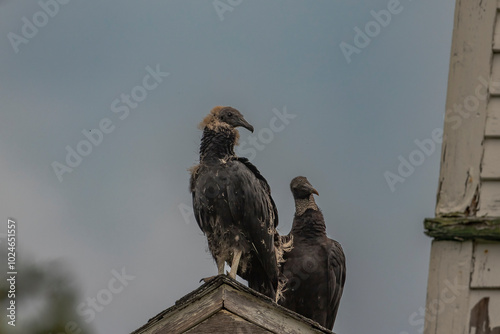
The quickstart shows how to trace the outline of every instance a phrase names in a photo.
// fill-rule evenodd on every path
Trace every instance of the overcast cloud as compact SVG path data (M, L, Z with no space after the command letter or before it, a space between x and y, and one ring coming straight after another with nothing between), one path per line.
M143 325L147 320L199 286L199 279L216 273L216 267L206 249L206 241L189 211L188 168L197 162L200 133L196 126L215 105L229 105L239 109L256 130L253 140L245 129L240 130L242 145L238 152L252 159L269 182L280 214L280 232L290 231L294 208L288 182L297 175L306 175L321 195L316 199L324 212L329 236L342 243L347 259L347 281L335 328L336 333L418 334L422 323L408 320L425 305L430 239L423 235L423 218L433 216L439 168L440 143L431 138L433 130L442 128L453 20L454 2L422 0L326 1L258 1L254 0L188 1L90 1L37 1L0 1L0 155L0 208L3 216L0 233L6 233L7 216L19 220L19 251L37 262L60 258L69 264L78 278L83 302L106 287L114 269L135 277L89 324L99 333L127 333ZM429 152L422 152L415 140L428 143ZM66 156L71 150L83 152L79 158Z

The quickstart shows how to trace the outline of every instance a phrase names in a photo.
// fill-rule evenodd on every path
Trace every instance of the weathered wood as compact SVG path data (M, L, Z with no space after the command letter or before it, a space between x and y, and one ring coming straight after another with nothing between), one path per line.
M468 334L500 334L500 290L471 290L469 301L469 307L470 311L467 317L467 327L469 330Z
M185 334L211 334L215 333L220 334L266 334L273 333L253 324L230 312L222 310L195 327L185 332Z
M210 294L217 293L215 287L217 287L217 283L214 279L213 283L211 282L205 284L177 301L175 305L161 312L154 317L149 319L148 323L131 333L132 334L148 334L152 333L158 329L165 321L163 320L173 316L180 312L190 304L189 301L201 299L205 296L209 296ZM218 307L222 308L222 305L216 305L218 309ZM217 310L213 312L214 314Z
M500 180L500 138L498 139L485 139L484 144L484 154L482 163L481 178L484 179L496 179Z
M424 219L425 233L436 239L432 242L424 334L500 334L500 242L500 172L500 1L456 0L453 37L451 54L440 172L435 218Z
M490 83L489 92L492 96L496 96L500 95L500 86L496 83L500 82L500 54L499 54L494 53L492 61L491 70ZM494 29L500 28L497 23ZM497 32L495 29L495 37L493 38L497 38Z
M151 333L156 334L180 334L204 321L222 309L223 305L222 294L221 290L216 290L194 303L190 303L175 312L164 316L161 320L164 326L159 326Z
M492 97L488 103L487 112L486 124L485 131L485 137L500 137L500 97ZM496 56L500 56L500 53L499 55Z
M498 20L495 23L494 34L493 47L493 51L498 52L500 51L500 21L499 23ZM497 0L497 7L500 2L500 1Z
M225 287L225 297L224 307L231 312L242 315L243 318L251 322L276 333L298 334L307 332L314 333L331 332L313 321L304 317L300 316L303 321L296 321L296 313L292 316L285 313L277 312L277 305L265 302L257 298L250 298L245 294L231 287ZM315 329L311 331L311 324L314 324ZM286 310L284 307L279 306L279 309Z
M500 181L484 180L481 186L481 192L480 209L478 212L478 216L483 216L500 217Z
M466 216L475 216L479 196L480 174L480 167L483 150L482 144L484 135L487 103L485 82L490 76L494 25L497 8L497 1L462 0L457 2L455 11L454 26L448 83L446 107L447 113L445 122L442 149L441 166L436 211L436 216L444 216L459 213Z
M333 334L330 330L322 327L317 323L279 305L269 298L224 275L220 275L184 297L177 301L175 305L150 319L148 323L131 334L159 334L196 333L226 333L213 329L223 320L227 327L227 333L285 333L298 334L316 333Z
M483 289L485 288L489 289L494 288L500 289L500 243L476 243L474 247L473 264L473 270L471 278L471 288L479 288Z
M484 149L481 167L481 190L479 195L478 216L500 216L500 96L500 13L497 9L496 14L494 39L493 44L493 50L492 71L489 90L492 96L488 103L484 137Z
M446 333L461 334L466 334L465 327L467 315L469 311L468 290L471 268L471 261L473 246L473 241L460 242L452 241L433 241L432 245L429 272L426 308L426 320L424 334L442 334Z
M428 218L424 220L425 234L440 240L470 240L475 239L500 240L500 218L472 217L468 218L458 217L454 218L446 217L441 218Z

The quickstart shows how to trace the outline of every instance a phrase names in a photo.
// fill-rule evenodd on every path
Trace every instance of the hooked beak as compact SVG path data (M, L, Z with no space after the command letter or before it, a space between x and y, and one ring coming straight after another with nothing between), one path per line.
M313 194L315 194L319 196L319 192L313 187L311 186L313 185L307 184L305 186L307 190L311 192Z
M253 133L254 131L254 127L250 124L242 117L239 119L239 123L238 125L245 128L251 132Z

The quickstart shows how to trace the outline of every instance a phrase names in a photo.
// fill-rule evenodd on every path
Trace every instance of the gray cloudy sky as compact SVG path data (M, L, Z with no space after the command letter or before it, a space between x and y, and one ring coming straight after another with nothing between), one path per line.
M191 208L187 168L196 163L200 135L197 125L214 105L230 105L239 109L256 129L254 141L246 130L241 130L243 148L238 152L253 159L270 184L280 213L280 232L289 233L294 209L288 182L297 175L306 175L321 195L317 200L325 215L329 235L342 243L347 257L347 281L335 328L338 334L368 333L413 334L421 330L421 308L425 302L430 240L423 235L423 218L433 216L439 166L440 145L432 146L432 130L442 127L453 19L454 1L407 0L339 1L258 1L254 0L188 1L92 1L44 0L46 15L38 2L13 0L0 3L0 181L0 207L5 224L0 225L0 233L5 233L7 216L18 219L20 253L39 263L52 259L64 259L76 274L81 291L83 319L98 333L126 333L135 329L199 285L199 279L216 273L216 268L206 250L206 240L186 208ZM94 316L84 301L99 294L122 268L134 279ZM67 146L86 155L67 173ZM427 142L427 154L419 153L415 140ZM85 131L98 145L85 145ZM54 161L61 170L61 183L53 169ZM290 115L285 121L273 119L285 112ZM100 139L98 126L109 132ZM383 173L392 177L392 190Z

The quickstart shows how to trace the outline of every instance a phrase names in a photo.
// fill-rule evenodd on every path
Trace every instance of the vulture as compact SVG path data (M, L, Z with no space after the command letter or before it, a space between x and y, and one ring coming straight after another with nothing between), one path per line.
M200 163L191 169L190 189L196 221L208 240L208 248L217 265L219 275L224 274L225 262L230 266L229 278L235 279L237 274L248 281L249 287L275 300L278 287L279 270L278 265L279 250L274 244L277 237L276 227L278 223L277 209L271 195L270 187L259 171L248 159L236 156L233 149L239 138L237 127L244 127L253 133L254 129L235 108L218 106L213 109L199 125L203 132L200 148Z
M323 215L316 203L313 195L319 195L318 191L310 184L306 177L299 176L292 180L290 186L295 202L295 214L291 231L288 236L282 238L293 239L293 249L283 255L284 263L281 267L282 274L286 279L286 288L283 292L283 297L280 301L281 305L317 322L321 325L331 330L334 324L345 281L346 270L344 253L340 244L336 241L328 238L326 232L326 227Z

